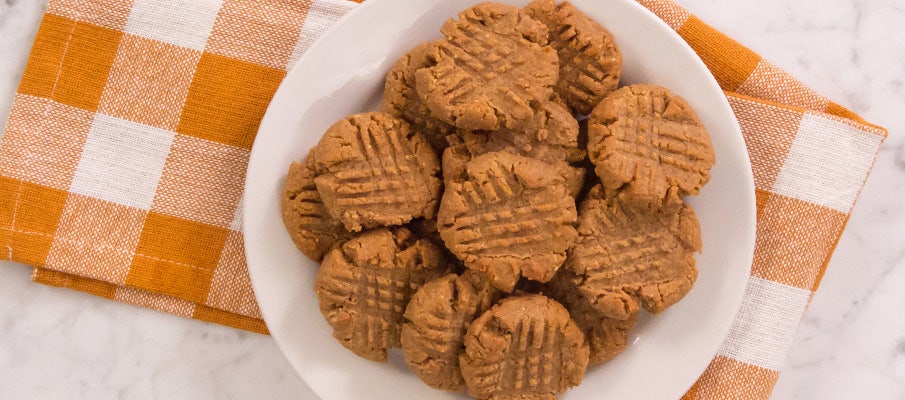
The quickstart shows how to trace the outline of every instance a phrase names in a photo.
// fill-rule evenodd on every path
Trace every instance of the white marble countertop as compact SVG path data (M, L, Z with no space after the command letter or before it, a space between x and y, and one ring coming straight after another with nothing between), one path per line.
M905 399L905 320L900 309L905 303L905 199L905 4L900 0L826 0L818 1L678 0L703 19L748 46L820 92L890 130L890 134L818 292L799 331L773 397L779 399ZM183 399L253 398L257 399L314 398L269 337L134 307L75 292L30 283L28 267L3 261L0 266L0 399L39 398L43 399L150 398ZM0 0L0 124L4 125L46 0Z

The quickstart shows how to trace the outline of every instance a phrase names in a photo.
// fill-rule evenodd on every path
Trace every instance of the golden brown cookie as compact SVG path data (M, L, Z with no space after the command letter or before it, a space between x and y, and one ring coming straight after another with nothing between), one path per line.
M630 318L640 306L653 313L658 313L680 300L689 292L697 277L694 254L701 249L700 227L693 210L686 203L676 208L652 209L638 209L626 206L618 199L605 199L601 186L595 186L581 205L579 211L578 239L570 250L568 259L563 269L575 275L579 290L606 317L624 320Z
M446 136L455 133L455 127L445 123L431 116L431 113L418 94L415 85L415 74L418 69L429 67L436 64L439 50L439 42L435 41L420 44L411 50L396 62L387 74L381 105L381 111L404 119L411 124L411 129L423 134L439 156L447 145Z
M450 145L443 152L441 158L442 174L443 180L447 185L451 182L461 182L467 178L465 171L466 164L474 157L470 152L460 136L456 136L450 140Z
M535 0L524 8L527 13L547 26L549 33L549 43L557 51L559 62L559 79L554 90L562 97L572 110L582 114L587 114L609 93L616 89L620 79L622 67L622 57L612 34L602 26L578 10L568 1L556 5L554 0Z
M442 163L443 167L443 181L447 183L466 179L465 170L465 165L476 156L472 152L468 150L468 146L461 142L463 140L474 140L468 136L474 136L478 134L464 133L457 137L443 153ZM560 161L555 163L549 164L556 174L562 177L566 185L566 189L573 198L579 195L588 175L594 175L587 173L588 169L581 167L575 167L564 161ZM512 153L504 149L502 151L508 153ZM478 155L487 153L478 153Z
M330 250L327 254L315 278L315 289L319 300L320 310L334 330L333 335L342 345L361 357L376 361L385 362L387 349L400 346L400 332L405 308L414 292L425 283L445 273L447 265L439 248L427 239L415 239L407 229L398 227L389 229L383 228L367 231Z
M541 295L523 295L504 299L483 314L470 325L465 336L465 353L460 357L461 372L465 380L469 394L480 399L555 398L556 394L580 383L587 367L589 351L582 332L570 317L568 311L556 301Z
M589 347L589 365L596 365L604 363L612 359L622 352L627 347L629 333L636 323L638 312L633 313L625 320L607 318L598 310L582 295L577 286L579 278L568 270L564 269L557 273L553 279L545 285L543 293L558 301L569 310L570 315L584 334Z
M297 248L308 257L316 262L320 262L325 254L336 242L344 240L349 237L350 233L346 231L341 222L333 218L323 204L318 193L314 182L315 172L313 158L310 153L302 163L292 162L288 171L281 198L281 215L285 226Z
M404 314L406 321L402 326L401 337L402 350L407 364L425 383L434 388L457 391L464 389L464 382L459 369L459 356L464 350L463 339L468 325L493 304L498 293L483 274L467 270L463 275L449 274L428 282L413 295Z
M710 177L709 171L716 160L709 135L688 103L665 88L651 85L631 85L620 89L607 96L594 110L589 119L589 157L596 166L595 170L607 192L617 193L631 205L679 204L679 196L697 194Z
M451 148L449 155L444 154L444 179L453 179L463 171L464 163L474 157L491 152L500 151L537 159L550 164L557 173L563 176L573 197L580 191L587 170L570 165L586 158L586 151L578 146L579 127L577 121L560 101L557 95L552 100L536 104L536 112L524 128L516 130L504 128L494 131L473 131L459 130L457 136L450 136Z
M564 106L552 101L538 103L534 114L522 129L513 129L503 128L493 131L459 131L459 135L467 148L474 156L494 151L502 151L533 158L552 164L564 162L577 162L584 158L586 152L578 146L578 139L579 129L578 122Z
M463 181L449 181L438 212L438 226L441 236L449 249L470 269L487 273L495 287L510 293L521 276L542 282L548 281L565 260L566 251L577 236L574 226L577 219L574 199L570 196L563 177L550 171L549 165L537 160L501 152L492 152L477 157L466 163Z
M422 135L411 131L408 122L384 113L364 113L352 115L339 121L328 129L314 150L317 174L315 182L324 204L334 218L342 221L347 230L354 231L381 226L399 225L419 217L432 218L435 214L441 189L439 160Z
M535 114L530 103L549 99L558 78L557 56L555 50L547 45L547 28L541 23L525 14L520 8L496 3L481 3L460 13L458 18L447 21L440 30L447 38L439 43L440 51L435 65L420 69L415 73L417 92L433 116L451 125L468 130L494 130L504 127L515 129L520 127Z

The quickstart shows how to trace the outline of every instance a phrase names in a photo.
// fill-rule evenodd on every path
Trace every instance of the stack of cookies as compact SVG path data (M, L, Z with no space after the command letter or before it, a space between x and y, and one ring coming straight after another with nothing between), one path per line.
M606 362L624 350L640 309L657 314L683 298L697 277L694 254L701 249L700 229L694 213L682 198L699 193L715 160L709 137L690 105L666 89L650 85L619 86L622 58L611 33L566 2L536 0L523 8L484 2L468 9L440 27L445 39L421 44L402 57L387 74L381 111L351 115L330 127L304 161L291 164L282 196L283 221L299 250L321 264L314 282L321 310L342 345L364 358L385 362L389 348L401 347L408 365L427 384L438 389L467 392L478 399L555 399L557 394L580 383L587 366Z

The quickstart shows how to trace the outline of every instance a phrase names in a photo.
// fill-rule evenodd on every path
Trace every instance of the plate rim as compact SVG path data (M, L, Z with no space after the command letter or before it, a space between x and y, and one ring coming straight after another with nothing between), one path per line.
M746 204L747 224L752 228L746 232L747 240L739 250L743 252L747 267L744 282L731 300L733 315L737 316L742 305L753 262L756 234L755 185L750 156L738 121L727 98L712 73L697 53L672 27L650 10L634 0L611 0L624 3L647 15L650 20L668 33L676 43L692 56L697 67L707 72L707 79L712 84L708 90L716 89L719 93L719 101L723 113L731 120L733 129L729 134L736 136L741 140L744 156L740 160L744 168L744 196L740 196ZM356 6L337 20L316 39L289 70L269 103L258 129L249 157L242 200L242 232L244 237L251 218L254 213L249 211L251 193L247 190L255 176L254 172L257 164L254 160L259 157L261 152L255 152L258 142L265 136L261 134L269 117L273 117L272 108L283 92L290 90L285 83L301 70L301 66L329 41L324 39L334 34L346 21L383 4L401 0L370 0ZM316 387L309 384L308 379L302 376L295 360L287 354L285 342L271 331L271 336L297 376L321 399L320 392ZM725 321L720 328L723 340L713 345L709 354L711 360L718 355L719 349L728 334L735 319L734 317ZM256 279L251 263L247 262L252 288L258 305L262 303L260 294L262 291L260 278ZM249 240L243 240L243 246L246 253L246 261L250 259L249 255L252 251ZM267 317L270 312L259 306L263 321L273 320L274 316ZM705 364L697 373L698 377L707 369ZM697 379L689 382L685 390L690 389Z

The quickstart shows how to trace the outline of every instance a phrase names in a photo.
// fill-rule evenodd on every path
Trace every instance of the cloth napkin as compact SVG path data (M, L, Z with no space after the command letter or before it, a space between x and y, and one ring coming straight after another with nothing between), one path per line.
M357 4L344 0L51 0L37 35L0 146L0 239L9 259L34 266L33 281L261 333L267 332L254 298L245 263L241 225L241 200L248 156L264 109L287 71L316 37ZM739 121L749 151L756 185L757 233L754 261L743 305L717 357L685 397L691 399L768 398L802 316L818 284L887 132L817 93L668 0L638 0L678 32L702 58L721 85Z

